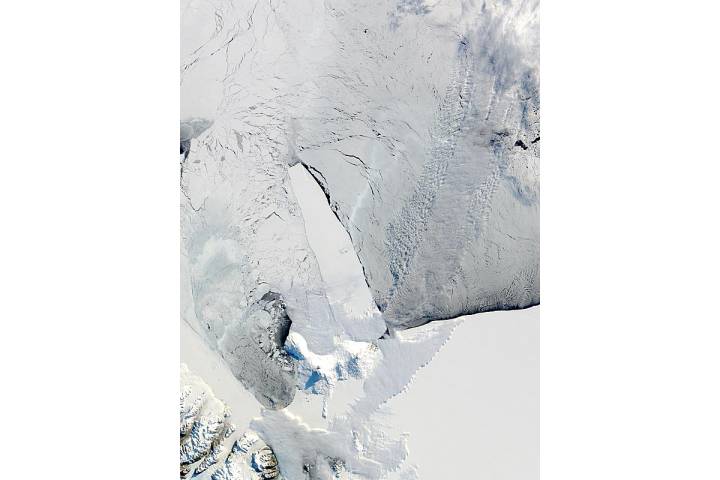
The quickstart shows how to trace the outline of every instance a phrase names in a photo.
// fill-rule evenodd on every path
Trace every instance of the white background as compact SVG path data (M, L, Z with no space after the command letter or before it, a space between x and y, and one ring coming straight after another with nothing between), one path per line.
M541 466L544 480L720 478L720 420L718 296L718 130L718 9L712 1L545 1L542 5L542 181ZM178 263L178 5L173 2L45 1L4 3L0 15L0 101L2 129L0 180L0 293L3 328L0 343L3 478L173 478L177 475Z

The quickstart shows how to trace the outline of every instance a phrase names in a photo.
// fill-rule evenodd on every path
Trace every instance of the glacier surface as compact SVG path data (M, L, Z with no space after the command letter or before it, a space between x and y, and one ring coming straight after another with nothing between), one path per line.
M309 0L304 2L265 0L182 0L181 5L181 109L180 146L182 322L227 374L253 395L261 409L247 427L275 452L256 455L274 473L289 478L416 478L413 469L402 464L407 455L405 439L384 432L384 404L407 389L414 375L449 340L458 316L478 312L522 308L539 304L539 152L538 1ZM211 415L212 435L185 450L206 455L180 460L185 475L205 457L215 461L199 474L221 478L246 478L221 465L215 437L228 430L226 417ZM321 397L320 413L313 426L300 404L310 403ZM341 385L353 385L355 395L341 403L332 398ZM200 379L188 382L202 391Z
M539 155L538 33L537 2L356 2L352 1L294 2L212 2L187 1L183 13L182 113L187 119L205 116L212 125L183 167L183 187L190 209L202 211L205 218L213 215L218 197L254 199L259 205L243 205L222 219L227 222L234 216L235 229L256 230L260 241L286 242L284 247L275 249L288 269L302 270L309 297L301 302L298 293L292 294L299 311L320 300L311 298L317 290L315 262L303 258L302 231L279 240L277 230L302 222L295 213L296 200L287 186L287 166L302 162L323 188L335 213L350 235L372 293L389 327L404 328L472 312L525 307L539 303L538 159ZM262 257L247 260L259 262L260 275L269 276ZM272 289L281 279L256 278L255 285L269 280ZM318 339L316 347L328 349L328 342ZM267 246L253 245L253 252L267 250Z

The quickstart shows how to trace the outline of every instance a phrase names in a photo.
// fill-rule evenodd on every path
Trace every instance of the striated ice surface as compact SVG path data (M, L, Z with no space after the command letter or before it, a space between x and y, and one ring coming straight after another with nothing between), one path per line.
M300 161L323 187L333 209L350 235L372 293L389 326L404 328L472 312L525 307L539 303L538 167L539 149L538 32L537 1L434 2L408 1L209 2L187 1L183 11L182 114L187 119L204 118L213 125L198 136L183 166L183 190L186 196L188 252L197 277L207 273L194 260L212 250L225 251L221 238L248 239L253 232L256 239L241 249L253 271L244 272L245 299L256 297L251 288L266 285L289 299L301 318L315 307L317 317L326 316L314 261L304 245L295 198L287 183L287 167ZM327 321L299 318L298 328L328 327ZM308 337L320 349L330 350L328 336L317 333ZM302 294L287 280L293 270L305 287ZM271 261L262 254L270 249L275 254Z
M180 163L181 215L181 315L184 328L203 344L192 361L202 362L201 353L221 365L208 381L229 377L254 397L260 412L246 426L232 427L227 407L211 391L232 392L224 385L210 385L184 369L181 414L181 473L215 479L253 478L322 479L418 478L414 467L405 464L407 440L386 430L387 403L408 388L414 376L449 339L460 314L527 307L539 303L539 159L538 0L364 0L182 0Z
M311 80L319 92L294 125L296 155L324 188L338 216L348 230L363 265L370 288L389 325L403 329L430 321L481 311L526 307L539 302L538 267L538 193L539 115L536 2L487 2L399 5L394 13L391 5L375 4L375 9L354 1L324 24L336 40L339 48L319 61L319 70L327 73Z

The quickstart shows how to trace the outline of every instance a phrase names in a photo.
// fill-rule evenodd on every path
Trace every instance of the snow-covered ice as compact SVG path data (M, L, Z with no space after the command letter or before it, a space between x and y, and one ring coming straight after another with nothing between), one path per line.
M181 118L180 133L182 357L190 370L182 378L196 389L211 389L220 402L237 410L238 431L250 432L275 451L240 456L244 475L281 475L291 480L309 478L417 478L424 470L408 461L408 437L391 429L390 405L403 398L417 372L449 344L463 314L530 307L539 303L539 103L538 2L514 0L310 0L302 2L267 0L183 0L181 6ZM200 474L232 479L231 466L218 461ZM267 471L253 468L253 459L264 462Z

